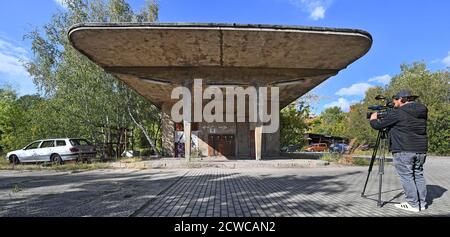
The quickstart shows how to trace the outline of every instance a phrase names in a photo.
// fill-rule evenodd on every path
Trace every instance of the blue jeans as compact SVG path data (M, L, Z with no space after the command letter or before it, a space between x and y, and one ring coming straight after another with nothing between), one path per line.
M400 152L398 153L393 153L393 159L396 170L402 184L403 188L405 192L405 199L412 207L417 208L425 208L426 204L426 199L427 191L423 168L426 158L426 154L415 153L407 152Z

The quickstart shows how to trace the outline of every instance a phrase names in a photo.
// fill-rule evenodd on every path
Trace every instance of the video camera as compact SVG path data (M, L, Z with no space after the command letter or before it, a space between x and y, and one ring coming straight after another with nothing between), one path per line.
M370 119L371 115L375 112L379 113L378 114L378 118L381 119L382 119L387 116L388 113L394 108L394 104L387 98L381 95L378 95L374 98L377 100L383 101L383 105L374 105L368 106L368 109L371 110L371 111L367 113L367 119Z

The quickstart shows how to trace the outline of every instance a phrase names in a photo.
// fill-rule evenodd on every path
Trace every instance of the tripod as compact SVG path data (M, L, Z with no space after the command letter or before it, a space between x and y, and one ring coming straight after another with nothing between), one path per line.
M379 164L379 188L377 206L382 207L383 203L381 199L382 185L382 180L384 173L384 166L386 153L387 141L387 133L386 129L383 129L378 132L376 143L371 159L368 171L368 174L365 183L364 188L362 192L361 197L365 197L365 193L368 182L378 151L380 151Z

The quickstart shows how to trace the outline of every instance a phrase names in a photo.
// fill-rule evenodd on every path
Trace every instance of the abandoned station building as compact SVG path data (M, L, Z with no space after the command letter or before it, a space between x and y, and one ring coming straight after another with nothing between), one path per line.
M174 123L171 119L171 109L173 104L178 102L171 99L172 90L179 86L192 87L194 79L202 79L205 86L211 85L267 87L279 87L279 105L281 109L340 71L367 53L372 45L372 38L370 34L361 30L307 27L266 25L211 24L149 23L86 23L73 26L69 31L69 39L75 48L109 73L114 75L144 97L159 107L162 112L162 136L163 154L170 157L181 155L189 158L193 149L204 156L251 157L258 159L262 157L279 156L280 148L279 131L269 134L262 133L261 123L242 122L226 123L189 123ZM186 144L181 150L177 149L181 143Z

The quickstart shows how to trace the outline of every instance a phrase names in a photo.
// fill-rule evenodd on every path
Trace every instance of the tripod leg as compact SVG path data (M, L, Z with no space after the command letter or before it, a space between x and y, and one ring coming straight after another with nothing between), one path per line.
M381 154L379 162L379 183L378 202L378 206L381 207L383 206L383 203L381 199L382 190L382 186L384 171L385 156L386 148L386 141L387 140L383 139L382 148L379 150L381 150Z
M382 189L382 182L383 176L380 172L379 177L379 185L378 200L377 205L380 207L382 207L381 195ZM382 163L381 160L380 163Z
M361 194L361 197L364 197L365 195L365 191L367 186L371 171L372 171L373 166L376 156L378 149L380 145L381 133L381 131L379 131L377 137L376 143L374 149L371 159L368 171L368 174L366 178L365 184L363 190Z

